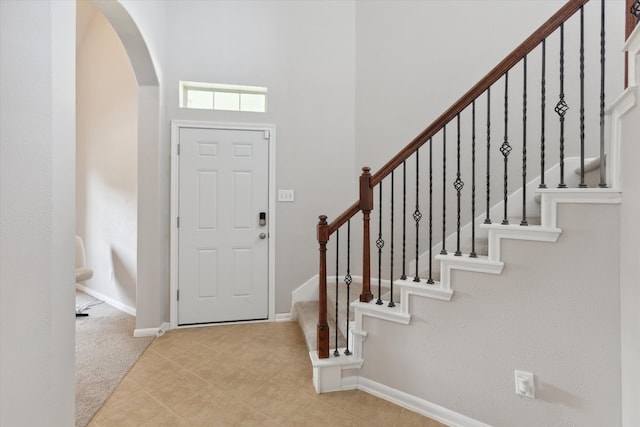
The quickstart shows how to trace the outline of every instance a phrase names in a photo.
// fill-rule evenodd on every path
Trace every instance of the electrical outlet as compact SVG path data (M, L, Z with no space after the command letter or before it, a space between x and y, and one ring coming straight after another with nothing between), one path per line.
M515 390L517 395L523 396L531 398L535 398L535 386L534 377L533 373L516 370L515 373Z

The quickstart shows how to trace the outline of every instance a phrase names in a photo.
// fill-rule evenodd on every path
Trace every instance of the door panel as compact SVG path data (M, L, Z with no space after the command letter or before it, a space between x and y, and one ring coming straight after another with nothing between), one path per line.
M263 131L198 128L180 128L179 135L180 152L179 159L179 194L178 209L180 221L178 232L178 325L268 318L268 240L260 237L261 232L268 236L268 222L262 227L259 220L260 213L268 211L268 142Z

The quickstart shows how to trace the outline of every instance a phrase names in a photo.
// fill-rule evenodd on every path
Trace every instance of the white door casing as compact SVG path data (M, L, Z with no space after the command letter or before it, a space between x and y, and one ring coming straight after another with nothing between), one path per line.
M171 327L233 321L273 319L275 310L273 286L274 210L273 162L275 127L268 125L242 125L189 122L172 122L172 216L175 220L171 235ZM266 216L265 221L260 222L261 212Z

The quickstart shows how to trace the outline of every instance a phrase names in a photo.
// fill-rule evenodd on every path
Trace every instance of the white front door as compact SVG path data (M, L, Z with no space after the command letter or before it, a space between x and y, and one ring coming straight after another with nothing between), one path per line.
M217 322L268 319L268 240L269 228L268 197L269 193L268 172L269 139L264 130L250 130L180 127L179 131L178 216L178 325L184 325Z

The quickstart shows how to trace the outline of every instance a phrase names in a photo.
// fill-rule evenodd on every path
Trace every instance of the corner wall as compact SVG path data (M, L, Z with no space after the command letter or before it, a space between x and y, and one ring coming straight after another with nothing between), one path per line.
M0 349L0 426L74 426L74 345L75 341L74 312L74 253L75 207L74 203L75 149L75 2L42 1L38 2L0 1Z
M632 427L640 425L640 407L637 402L640 395L640 314L640 286L638 280L640 276L640 225L638 221L638 212L640 212L640 191L638 187L640 180L640 172L637 166L637 161L640 157L639 135L640 135L640 66L640 26L638 26L630 38L630 86L626 97L632 100L633 105L621 119L621 142L620 153L621 185L623 193L620 216L620 279L622 371L622 427Z

